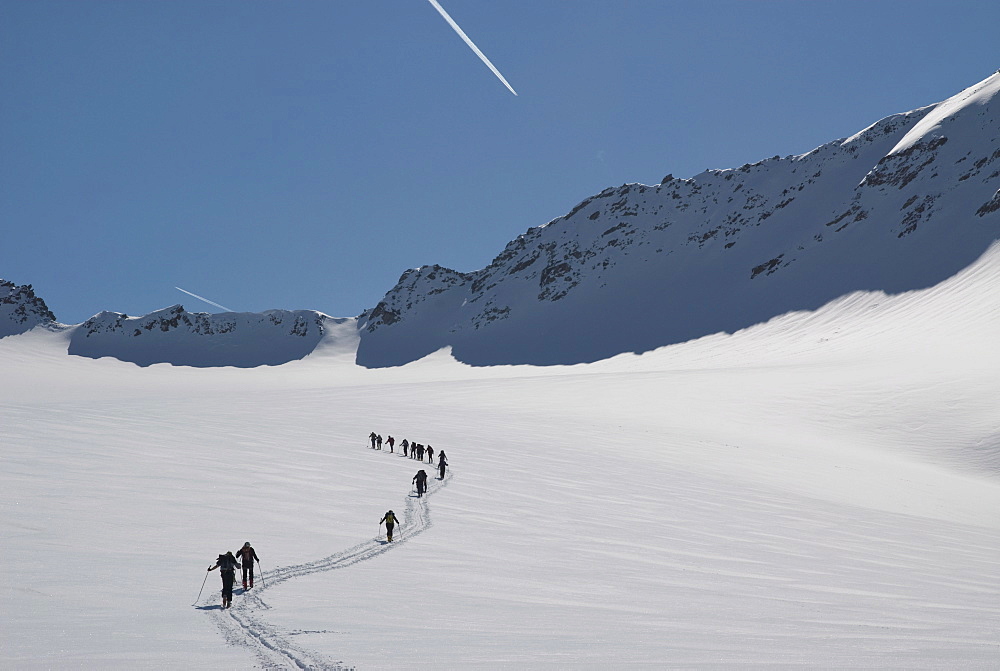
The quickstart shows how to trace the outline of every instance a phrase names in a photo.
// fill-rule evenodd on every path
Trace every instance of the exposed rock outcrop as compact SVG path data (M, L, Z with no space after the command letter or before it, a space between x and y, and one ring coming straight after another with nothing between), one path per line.
M17 285L12 282L0 279L0 337L23 333L39 325L50 326L55 324L55 315L50 311L42 298L36 296L31 285Z

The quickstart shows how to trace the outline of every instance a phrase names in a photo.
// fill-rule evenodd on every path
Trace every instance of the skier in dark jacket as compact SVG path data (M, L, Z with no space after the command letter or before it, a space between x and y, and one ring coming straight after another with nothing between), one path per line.
M380 522L380 526L384 522L386 526L387 536L387 542L392 542L393 530L397 520L392 510L389 510L383 517Z
M248 540L241 549L236 552L236 555L242 563L242 576L243 587L244 591L253 587L254 575L254 561L259 561L254 549ZM248 584L248 576L249 578L249 587Z
M433 458L434 450L432 446L428 445L426 448L426 452L428 460L428 463L433 464Z
M235 570L241 567L232 552L227 552L225 555L220 554L215 565L208 568L209 572L219 567L222 579L222 607L225 609L231 607L233 585L235 580Z
M439 479L443 480L445 476L446 470L448 463L447 458L444 451L442 450L438 452L438 457Z
M417 494L420 498L426 490L427 475L425 471L421 469L413 478L412 482L416 484Z

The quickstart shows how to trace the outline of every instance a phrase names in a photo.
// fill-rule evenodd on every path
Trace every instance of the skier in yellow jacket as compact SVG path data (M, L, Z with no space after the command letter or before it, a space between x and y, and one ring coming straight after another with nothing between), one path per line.
M387 541L392 543L393 531L394 527L398 520L395 516L392 510L389 510L380 521L380 526L384 522L386 526L387 536Z

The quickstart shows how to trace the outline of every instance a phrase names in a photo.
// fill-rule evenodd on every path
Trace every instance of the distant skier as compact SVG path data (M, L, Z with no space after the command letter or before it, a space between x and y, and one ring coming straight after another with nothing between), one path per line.
M376 446L376 436L375 432L371 432L369 437L371 442L371 446L373 450Z
M448 463L447 458L445 453L442 449L438 454L438 459L439 479L443 480L445 476L446 470Z
M215 565L207 569L209 572L219 567L222 580L222 608L225 609L231 607L233 585L235 580L235 570L241 567L232 552L228 552L225 554L220 554Z
M402 453L404 457L408 456L408 448L409 444L408 440L404 438L401 443L402 451Z
M242 563L242 581L244 591L253 587L254 577L254 561L259 561L254 549L247 540L242 548L237 551L236 555ZM248 577L249 579L249 587L248 584Z
M389 510L383 517L380 522L380 526L384 522L386 526L387 536L387 542L392 542L393 530L397 520L392 510Z
M394 446L395 440L392 436L388 436L386 440L386 442L390 448L390 452L394 454Z
M381 450L382 448L383 439L381 435L377 435L376 438L376 449Z
M421 469L413 478L412 482L416 484L417 493L418 497L422 497L427 488L427 475L425 471Z
M424 451L424 447L422 444L418 444L417 449L418 460L423 462Z
M426 448L426 452L428 460L428 463L433 464L433 458L434 450L432 446L428 445Z

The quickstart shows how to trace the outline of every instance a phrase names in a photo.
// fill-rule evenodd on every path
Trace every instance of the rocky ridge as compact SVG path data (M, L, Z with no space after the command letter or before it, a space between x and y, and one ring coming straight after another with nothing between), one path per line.
M277 365L302 358L312 352L325 333L328 321L341 322L319 312L303 310L296 311L272 310L261 313L231 313L213 314L188 312L179 304L139 317L133 317L117 312L102 312L74 328L70 341L69 353L92 358L108 356L143 366L159 363L202 367L217 366L253 367L263 365Z
M449 345L458 359L474 364L529 363L577 363L629 351L642 351L720 331L732 331L792 310L811 308L855 290L905 291L935 284L976 259L998 236L1000 222L1000 73L944 102L886 118L851 137L830 142L802 155L771 158L729 170L710 170L687 180L667 177L658 185L626 184L589 197L563 216L518 236L485 268L467 274L434 265L407 271L377 306L359 318L363 332L357 361L367 366L397 365Z
M56 320L55 316L48 308L44 301L34 293L32 285L17 285L9 281L0 279L0 337L23 333L39 325L48 326L54 325Z

